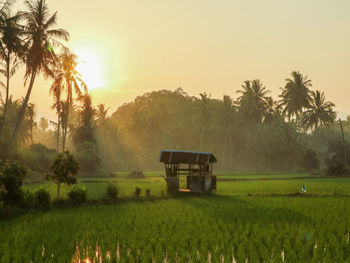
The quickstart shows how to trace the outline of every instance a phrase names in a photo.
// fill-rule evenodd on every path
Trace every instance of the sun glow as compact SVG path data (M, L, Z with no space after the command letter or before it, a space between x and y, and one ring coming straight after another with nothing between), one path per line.
M98 52L96 52L92 49L86 48L79 48L75 53L78 57L78 63L77 70L81 75L82 80L86 83L89 90L105 88L106 84L106 81L104 77L104 69L103 64L101 60L101 56L98 55Z

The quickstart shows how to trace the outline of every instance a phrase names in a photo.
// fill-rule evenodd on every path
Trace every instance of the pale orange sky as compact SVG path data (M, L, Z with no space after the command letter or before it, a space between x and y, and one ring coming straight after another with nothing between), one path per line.
M103 79L102 87L91 90L95 104L106 103L114 111L119 105L133 100L136 96L153 90L168 89L173 90L180 86L191 95L197 95L201 92L210 93L213 98L221 98L225 94L237 97L235 91L240 88L244 80L261 79L274 96L280 93L279 89L293 70L299 70L313 81L314 88L324 91L327 98L335 103L337 111L350 114L349 94L350 58L350 1L346 0L244 0L123 0L47 0L47 4L52 11L58 10L58 26L67 29L71 35L71 40L67 45L77 53L87 54L85 67L89 67L88 58L92 64L90 72L97 71L97 78L88 73L89 78ZM54 119L54 112L50 110L51 100L47 91L52 81L37 80L31 98L37 105L37 117L45 116ZM12 81L11 93L16 97L24 96L26 90L23 86L23 75L20 71ZM17 7L22 8L22 1L18 0Z

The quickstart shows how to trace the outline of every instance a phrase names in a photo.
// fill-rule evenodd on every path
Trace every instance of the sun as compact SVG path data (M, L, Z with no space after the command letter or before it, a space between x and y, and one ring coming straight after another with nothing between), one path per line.
M101 60L101 56L99 56L97 51L90 48L80 48L74 52L77 56L78 63L77 70L81 75L82 80L87 84L87 88L90 90L105 88L106 82L104 75L104 69L103 64Z

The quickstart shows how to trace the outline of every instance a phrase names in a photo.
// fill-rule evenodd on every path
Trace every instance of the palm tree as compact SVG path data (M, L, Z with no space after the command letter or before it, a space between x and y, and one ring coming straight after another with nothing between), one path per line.
M81 113L81 119L84 127L85 126L91 128L93 128L93 124L94 118L96 114L96 110L93 108L92 99L91 97L87 92L79 97L79 101L82 103L81 110L80 115Z
M6 85L4 85L6 90L5 104L3 116L6 118L8 98L9 98L10 79L15 73L20 63L19 57L23 56L23 51L24 53L21 37L23 31L20 25L19 26L19 21L23 15L22 13L18 12L15 16L11 16L9 11L1 15L2 19L0 23L0 33L1 37L0 44L0 56L4 63L1 63L2 67L0 73L6 77Z
M76 145L86 142L96 142L93 131L94 131L94 123L96 112L96 111L93 107L91 96L87 93L86 93L82 95L78 98L78 99L82 104L80 108L80 117L81 125L76 131L73 137L73 140Z
M82 96L81 88L82 86L87 93L87 88L85 83L81 80L79 72L78 73L76 69L77 65L77 56L70 52L66 51L58 57L59 61L55 70L55 77L54 82L51 87L53 94L55 94L54 90L56 90L56 93L61 93L65 88L67 95L66 102L64 111L66 120L62 124L62 141L62 151L66 150L65 149L66 139L67 135L69 114L69 110L73 102L73 89L78 97Z
M57 18L57 12L51 15L47 6L45 0L28 0L24 2L28 11L23 15L26 22L24 29L24 45L26 52L24 59L26 66L25 80L30 80L26 95L24 99L24 102L18 117L16 125L9 143L8 150L10 150L16 138L25 113L34 83L37 75L42 72L46 77L54 75L53 74L50 66L55 63L56 57L54 52L52 46L59 46L63 47L63 45L54 38L60 38L67 41L69 38L69 33L62 29L51 29L56 24Z
M255 122L261 121L264 115L268 105L267 100L268 96L266 95L271 92L267 89L260 80L257 79L252 81L245 81L242 86L242 90L239 90L236 92L242 95L238 99L239 110L244 117Z
M266 110L264 116L264 122L271 122L273 119L282 115L281 111L282 113L281 107L278 102L271 97L267 97L266 100Z
M7 143L10 135L10 131L12 130L16 123L16 118L21 109L23 104L23 100L18 99L13 101L12 96L9 96L8 103L7 108L8 106L7 112L8 120L3 125L2 135L0 139ZM26 110L22 125L21 126L18 133L19 133L20 142L25 143L31 140L31 130L34 124L34 109L30 103ZM2 112L6 104L3 104L1 110Z
M305 111L302 116L302 123L305 128L309 129L316 128L320 126L326 126L333 123L336 117L336 113L333 110L334 106L335 106L333 102L326 101L324 93L317 90L311 92L311 98L309 106Z
M56 144L56 148L57 152L59 152L59 148L60 132L61 123L62 115L63 102L61 99L62 90L62 86L58 85L55 85L55 83L51 86L50 90L50 94L53 95L54 99L54 103L52 106L52 108L56 110L57 117L57 121L56 125L57 127Z
M295 116L299 118L304 108L308 108L310 104L310 88L312 85L311 80L308 80L307 76L303 76L300 72L293 71L291 74L292 78L285 79L287 82L285 86L282 90L282 94L278 97L281 97L280 105L283 107L283 115L287 114L288 118Z
M7 106L7 113L8 119L7 117L8 122L3 119L1 121L1 129L2 133L0 139L4 139L7 143L10 135L10 129L11 131L15 123L13 123L16 118L16 116L18 113L21 106L21 104L20 100L13 100L13 96L9 96ZM1 106L1 112L4 112L5 103L4 100Z
M99 127L105 127L106 125L108 116L107 115L110 108L111 107L106 108L105 104L100 104L96 106L98 107L97 108L96 113L98 124Z

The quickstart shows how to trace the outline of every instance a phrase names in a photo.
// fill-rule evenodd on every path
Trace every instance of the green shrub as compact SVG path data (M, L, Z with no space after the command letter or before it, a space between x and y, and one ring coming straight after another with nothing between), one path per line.
M50 205L50 201L51 197L49 192L43 188L41 187L36 191L34 195L35 197L35 205L40 208L48 208Z
M6 205L14 206L21 205L24 199L25 194L22 187L24 179L27 177L28 171L26 167L16 162L12 163L7 162L0 168L0 193L1 195L0 200Z
M336 161L333 163L329 163L328 166L327 171L327 175L332 176L338 176L349 175L350 173L350 172L347 168L342 162Z
M134 196L136 197L140 197L142 190L140 187L136 187L134 192Z
M117 198L118 194L118 189L116 185L112 184L108 184L106 188L106 192L108 199L115 200Z
M146 189L145 192L147 197L150 197L151 189Z
M24 194L24 199L21 206L22 206L22 208L26 209L30 209L34 207L35 202L35 198L34 194L30 191L25 191Z
M300 163L301 166L305 172L311 172L316 171L319 169L319 165L320 163L318 159L317 153L311 149L307 149L301 154Z
M85 186L74 186L69 192L68 194L69 200L76 204L80 204L85 202L87 198L87 194Z

